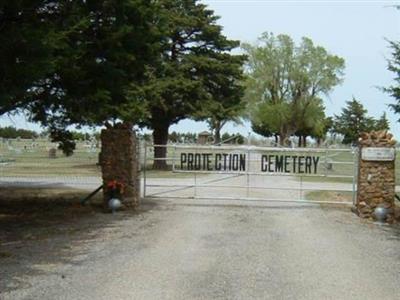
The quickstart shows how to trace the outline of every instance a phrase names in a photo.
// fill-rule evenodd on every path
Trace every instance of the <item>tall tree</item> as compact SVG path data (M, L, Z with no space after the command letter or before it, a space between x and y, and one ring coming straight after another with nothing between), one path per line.
M53 26L52 31L52 43L54 50L52 54L53 70L37 81L31 89L29 109L32 113L31 118L49 127L54 139L60 141L68 154L74 146L72 140L73 135L64 129L70 124L86 125L102 125L106 122L118 120L133 122L143 117L144 113L144 100L138 93L133 93L134 87L141 84L146 64L159 54L158 46L160 37L156 25L157 20L156 11L156 5L151 1L139 0L75 1L61 0L51 2L53 9L50 22Z
M316 139L318 147L319 146L320 146L322 141L326 139L327 137L328 132L329 132L332 130L333 126L333 118L331 117L326 117L323 122L323 126L317 131L312 133L311 136Z
M278 137L278 133L271 132L270 129L271 128L269 125L262 122L257 122L252 121L251 123L251 127L254 132L265 137L269 137L274 136L275 141L275 145L277 145L279 140Z
M2 1L0 4L0 105L0 115L14 110L23 105L26 93L32 85L50 71L53 67L50 59L51 50L50 35L51 27L46 21L51 12L47 1L21 0L15 1Z
M389 122L386 115L386 112L383 112L382 116L378 119L376 120L375 125L375 130L389 130L390 128Z
M375 120L371 117L367 116L367 111L362 104L354 98L352 100L346 102L346 107L342 108L342 114L334 116L334 122L332 131L339 134L343 135L343 144L357 144L359 136L363 132L367 132L375 129Z
M296 118L296 127L297 129L295 133L298 137L299 140L298 145L300 147L307 147L307 137L309 136L321 138L324 134L326 123L325 110L322 99L318 98L313 98L312 100L306 101L300 101L298 105L297 113Z
M240 118L245 108L245 104L243 100L244 91L244 87L241 82L243 73L242 68L245 58L245 56L234 56L226 54L220 59L221 67L220 72L213 72L207 75L207 78L205 82L206 88L211 97L202 104L198 119L205 119L214 136L214 143L218 145L221 141L221 130L227 122L232 121L236 123L240 123Z
M153 167L157 169L163 169L167 167L165 160L169 126L187 117L195 117L209 102L215 96L214 101L221 101L220 95L224 96L219 87L227 88L227 93L232 94L230 90L235 83L236 77L241 74L236 70L241 68L241 60L230 54L231 50L240 44L236 41L228 40L221 32L221 27L217 23L218 17L204 5L195 0L163 0L160 16L167 23L163 32L165 38L162 44L162 55L159 60L150 66L145 74L147 78L147 83L141 90L145 92L148 102L149 116L141 124L153 129L153 140L156 145L163 145L155 148L155 159ZM212 88L212 84L216 84L217 88Z
M337 56L329 54L323 47L317 46L308 38L303 38L301 43L297 47L289 36L285 35L275 36L269 33L264 33L255 45L246 44L242 46L249 56L247 67L246 98L251 109L250 118L258 126L263 123L262 127L267 127L270 131L279 134L280 144L285 144L288 137L302 126L299 122L303 122L303 116L307 115L307 110L312 110L321 95L327 94L342 81L344 66L344 60ZM322 120L324 116L320 115Z
M393 104L389 105L397 115L398 114L400 113L400 42L390 41L390 46L392 50L392 56L390 60L388 62L388 70L394 73L395 74L394 83L395 84L387 88L385 88L385 91L389 93L395 100L396 102Z
M214 63L219 64L213 66L213 70L207 74L207 70L205 70L205 78L204 82L206 90L210 97L201 105L200 119L205 119L214 135L214 143L218 145L221 141L221 131L223 127L227 122L232 121L240 124L240 120L245 108L245 103L243 100L244 93L243 76L243 65L246 59L245 55L231 55L227 53L219 54L218 60Z

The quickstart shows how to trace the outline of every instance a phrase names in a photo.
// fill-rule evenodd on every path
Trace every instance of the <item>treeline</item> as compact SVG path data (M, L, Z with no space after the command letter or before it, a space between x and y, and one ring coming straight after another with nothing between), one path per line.
M319 146L329 135L336 137L341 137L341 142L347 145L351 144L355 146L361 133L366 132L384 130L389 130L390 126L385 111L378 119L368 115L368 111L364 107L361 102L353 98L351 101L347 101L345 106L339 115L335 115L332 117L326 117L323 115L320 121L319 130L297 130L289 136L297 138L297 147L307 147L307 138L313 138ZM267 127L253 122L252 127L253 131L266 137L274 137L277 145L279 142L279 132L273 132Z
M198 142L198 134L194 133L179 133L174 131L169 134L169 142L174 143L194 143ZM243 136L239 133L235 134L224 133L219 141L216 141L212 136L207 143L212 144L217 144L220 142L224 144L243 144L245 140Z
M190 132L183 133L174 131L168 134L168 143L198 143L199 134ZM223 133L218 143L212 136L208 141L208 144L217 144L220 142L224 144L244 144L245 140L244 136L238 133L235 134ZM138 136L147 142L153 142L151 134L144 134Z
M344 137L342 143L347 144L356 144L361 133L366 132L381 130L389 130L390 128L388 119L385 112L378 118L374 118L368 115L367 111L364 107L361 102L354 98L350 101L346 101L346 105L342 110L341 115L335 115L331 124L328 131L332 134L338 134Z
M44 131L40 133L32 130L22 129L18 129L12 126L8 126L6 127L0 127L0 138L13 139L21 138L22 139L35 139L41 137L49 137L50 133L49 131ZM73 141L81 141L100 140L100 133L98 132L92 133L88 133L70 130L71 136Z
M23 129L18 129L14 127L10 126L6 127L0 127L0 138L13 139L19 138L24 139L34 139L39 137L38 133L34 131Z

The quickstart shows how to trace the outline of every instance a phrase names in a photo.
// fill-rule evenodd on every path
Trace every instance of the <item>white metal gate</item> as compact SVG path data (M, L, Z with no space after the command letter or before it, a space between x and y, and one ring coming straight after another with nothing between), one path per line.
M290 148L239 146L162 145L152 145L146 144L143 150L142 172L143 186L143 197L148 199L153 198L166 199L171 198L194 199L266 201L312 203L339 204L353 204L356 196L357 149L315 148ZM167 158L154 159L154 147L167 147ZM162 160L166 162L168 170L164 171L153 170L152 165L155 160ZM338 193L347 194L348 201L339 200L330 198L332 193Z

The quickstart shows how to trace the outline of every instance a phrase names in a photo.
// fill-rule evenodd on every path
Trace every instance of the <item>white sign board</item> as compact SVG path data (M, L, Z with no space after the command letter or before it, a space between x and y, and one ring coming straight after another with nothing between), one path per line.
M395 158L395 148L372 147L367 147L362 149L362 157L361 155L362 160L371 161L393 161Z

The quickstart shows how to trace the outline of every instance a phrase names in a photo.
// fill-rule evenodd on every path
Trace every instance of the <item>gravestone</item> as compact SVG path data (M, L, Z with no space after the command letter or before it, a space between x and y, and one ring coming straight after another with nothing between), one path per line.
M50 148L49 151L48 156L49 154L49 158L54 159L57 157L57 150L54 148Z
M104 199L106 202L110 199L107 198L108 193L107 189L107 185L114 180L123 184L123 189L122 202L125 207L134 207L139 204L140 188L140 184L137 141L135 133L130 123L118 123L113 126L109 124L106 125L106 129L101 130L101 151L99 157L99 161L102 172Z
M395 222L394 209L395 187L395 146L396 142L391 134L386 131L374 131L370 133L363 133L360 138L359 143L358 189L357 190L357 197L355 205L355 211L361 218L367 218L376 219L376 212L384 209L387 213L386 221L390 223Z

